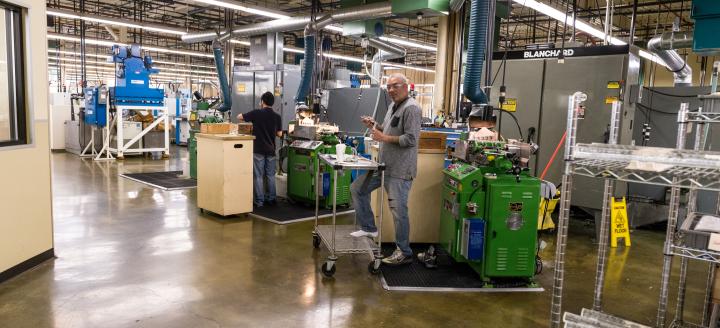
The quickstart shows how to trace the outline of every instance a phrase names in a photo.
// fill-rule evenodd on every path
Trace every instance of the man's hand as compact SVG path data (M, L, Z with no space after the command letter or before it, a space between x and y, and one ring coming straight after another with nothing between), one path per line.
M389 137L382 132L377 129L373 129L372 132L371 136L373 140L380 142L387 142Z
M363 116L362 118L361 116L362 123L369 129L373 129L376 123L374 119L371 117L367 116Z
M243 116L242 114L238 114L237 117L238 121L244 121Z

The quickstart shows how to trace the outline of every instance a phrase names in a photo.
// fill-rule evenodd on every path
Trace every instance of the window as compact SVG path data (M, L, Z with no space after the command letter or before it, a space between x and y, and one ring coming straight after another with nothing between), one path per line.
M21 8L0 1L0 147L5 146L27 144L27 113L25 99L25 82L24 75L25 71L23 46L22 15Z

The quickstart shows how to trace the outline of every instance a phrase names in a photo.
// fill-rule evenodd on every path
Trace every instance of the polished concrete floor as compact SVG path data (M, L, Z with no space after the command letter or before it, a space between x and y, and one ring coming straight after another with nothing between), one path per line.
M550 245L540 253L546 265L538 280L547 290L541 293L459 293L391 292L383 290L377 277L367 274L367 256L341 257L335 279L323 279L317 269L327 254L311 247L311 222L281 226L245 217L223 219L200 213L195 207L195 190L164 192L118 177L118 173L180 169L185 150L179 147L171 160L128 159L120 162L95 162L64 153L52 154L55 240L56 258L0 285L0 327L543 327L548 326L552 280L553 239L548 236L543 237ZM662 231L634 230L632 247L613 252L608 271L605 302L607 311L644 324L654 324L660 275ZM565 309L574 312L592 305L592 289L595 273L595 248L591 239L592 228L576 220L572 226L567 258ZM686 318L698 318L704 289L706 265L691 263ZM674 309L675 297L673 292L669 308Z

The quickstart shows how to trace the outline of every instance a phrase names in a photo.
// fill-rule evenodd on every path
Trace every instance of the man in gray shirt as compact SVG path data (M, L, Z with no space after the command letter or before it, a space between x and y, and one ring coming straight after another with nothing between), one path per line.
M407 264L412 262L412 251L409 245L409 222L407 202L410 189L417 172L417 161L418 145L421 123L421 109L415 100L409 97L408 84L407 78L401 74L393 74L388 81L387 90L393 102L388 110L382 125L378 126L372 118L364 117L362 122L371 129L373 140L380 142L379 162L385 164L385 187L388 197L389 207L394 219L397 247L393 254L383 260L383 264L394 265ZM352 197L357 219L362 229L350 234L355 237L377 237L377 229L370 203L371 192L380 187L380 178L377 172L371 172L362 176L352 183L351 188Z

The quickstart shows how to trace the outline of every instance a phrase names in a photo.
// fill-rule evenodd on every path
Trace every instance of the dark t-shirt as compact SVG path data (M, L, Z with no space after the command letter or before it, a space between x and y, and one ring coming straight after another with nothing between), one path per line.
M253 124L253 135L255 136L254 145L254 153L269 156L275 156L275 141L277 131L282 131L280 115L276 113L270 108L264 108L262 109L255 109L243 115L243 120Z

